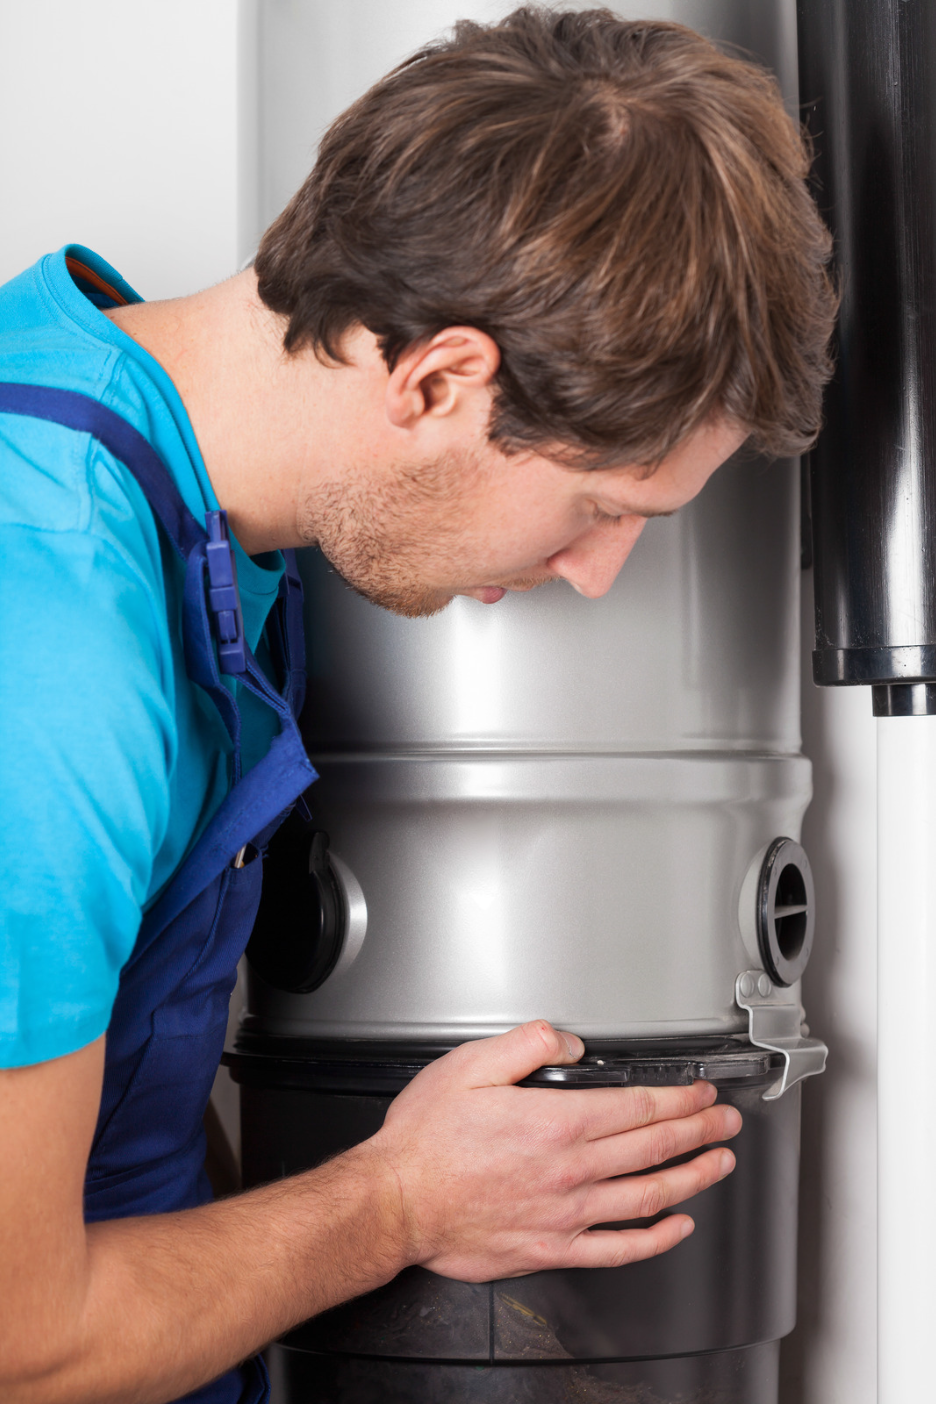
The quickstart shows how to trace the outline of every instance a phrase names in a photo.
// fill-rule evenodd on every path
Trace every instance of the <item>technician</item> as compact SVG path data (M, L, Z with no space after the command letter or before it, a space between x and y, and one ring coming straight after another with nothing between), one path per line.
M834 301L826 271L830 243L806 190L807 157L769 76L679 26L522 9L493 28L467 24L381 81L329 130L310 178L263 239L254 268L194 297L147 305L98 255L76 245L47 256L0 290L0 727L4 748L0 837L3 919L0 953L0 1392L5 1404L164 1404L185 1395L208 1404L259 1404L269 1389L258 1349L307 1316L386 1282L411 1263L472 1282L558 1266L619 1265L671 1249L693 1226L685 1213L617 1232L593 1226L660 1215L729 1173L739 1117L709 1087L558 1092L514 1086L541 1064L576 1061L582 1042L539 1021L456 1050L427 1068L395 1101L379 1134L315 1171L213 1203L205 1176L202 1117L221 1050L229 995L258 902L263 849L283 815L315 778L294 721L302 704L301 603L292 549L316 544L353 589L398 614L430 615L460 593L492 606L506 593L561 579L589 598L607 591L649 516L679 510L743 442L773 454L797 452L815 437Z

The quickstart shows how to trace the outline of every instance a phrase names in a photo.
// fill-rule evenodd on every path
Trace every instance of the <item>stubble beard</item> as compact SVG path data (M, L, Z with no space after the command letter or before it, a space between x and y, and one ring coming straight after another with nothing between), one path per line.
M465 535L459 519L459 504L480 469L475 458L467 452L448 455L428 465L400 465L392 481L369 482L365 477L320 485L303 506L299 519L299 531L305 543L317 546L346 585L371 603L405 618L425 618L437 614L449 604L456 590L427 586L423 577L431 563L456 563L465 547Z

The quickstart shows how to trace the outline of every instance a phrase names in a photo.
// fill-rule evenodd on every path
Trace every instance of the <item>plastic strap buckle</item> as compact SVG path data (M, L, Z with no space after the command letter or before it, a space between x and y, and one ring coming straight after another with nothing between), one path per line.
M209 581L208 602L217 641L220 672L227 674L240 674L246 670L247 663L243 619L237 583L236 564L230 540L226 510L206 512L206 522L209 538L206 548Z

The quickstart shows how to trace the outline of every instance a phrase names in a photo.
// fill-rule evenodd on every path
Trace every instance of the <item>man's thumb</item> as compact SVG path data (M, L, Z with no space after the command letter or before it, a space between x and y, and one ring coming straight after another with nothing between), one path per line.
M469 1077L474 1086L515 1084L545 1065L576 1063L584 1054L584 1044L575 1034L558 1031L546 1020L535 1020L514 1028L507 1033L482 1040L473 1045L463 1046L471 1061Z

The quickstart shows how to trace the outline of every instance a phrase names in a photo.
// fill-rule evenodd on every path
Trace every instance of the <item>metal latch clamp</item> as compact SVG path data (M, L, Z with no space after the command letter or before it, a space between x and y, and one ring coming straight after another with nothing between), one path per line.
M763 970L744 971L736 979L735 998L739 1007L748 1013L750 1042L756 1046L781 1054L785 1060L782 1075L763 1095L763 1100L775 1100L799 1080L824 1072L829 1049L822 1041L804 1035L802 1025L804 1011L799 1003L789 1003L788 991L777 988Z

